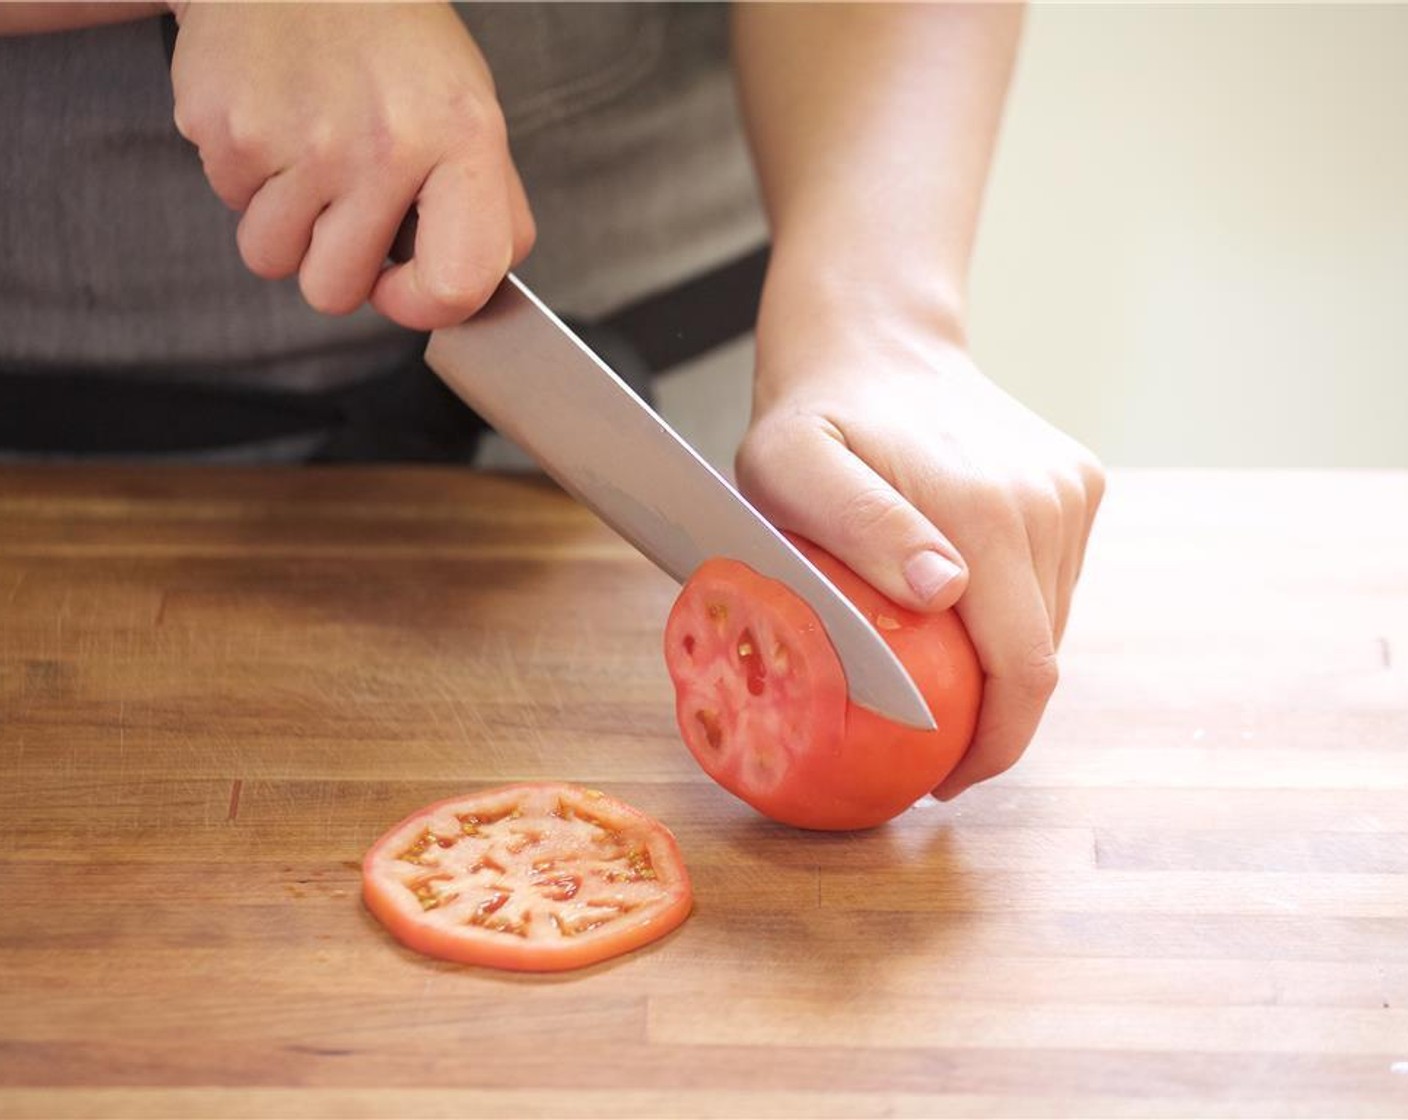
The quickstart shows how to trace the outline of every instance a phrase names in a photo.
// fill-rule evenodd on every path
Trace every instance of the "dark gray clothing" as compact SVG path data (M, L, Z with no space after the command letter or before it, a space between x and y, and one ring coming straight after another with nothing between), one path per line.
M54 369L224 385L276 386L310 392L363 379L403 361L420 340L365 309L343 319L319 315L302 304L295 279L275 284L252 277L243 267L234 243L237 218L216 199L204 180L196 152L174 129L167 57L158 20L0 42L0 298L0 373L41 375ZM728 259L763 241L764 227L737 119L726 55L726 13L720 5L631 4L463 4L461 11L495 74L514 152L539 226L538 248L520 273L556 308L567 315L592 317Z

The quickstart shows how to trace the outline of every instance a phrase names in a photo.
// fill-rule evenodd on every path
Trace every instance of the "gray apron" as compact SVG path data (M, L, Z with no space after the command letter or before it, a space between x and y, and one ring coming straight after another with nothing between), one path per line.
M126 382L313 394L359 385L416 360L422 340L366 309L347 317L322 316L303 305L295 280L267 283L246 272L235 247L236 218L208 190L194 149L175 132L162 22L151 20L79 31L0 40L0 263L0 376L11 379L66 375ZM727 60L726 10L717 4L509 4L458 5L494 74L509 125L510 142L539 225L538 247L519 272L560 313L589 322L744 254L767 236L738 122ZM321 436L301 437L295 430L259 441L258 458L303 458Z

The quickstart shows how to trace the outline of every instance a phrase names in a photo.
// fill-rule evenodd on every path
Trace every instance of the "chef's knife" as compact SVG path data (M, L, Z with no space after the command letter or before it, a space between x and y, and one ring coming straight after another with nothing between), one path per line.
M720 555L740 560L761 574L782 581L813 606L841 660L852 700L898 722L927 730L936 726L926 703L901 663L862 614L713 468L514 276L510 274L486 305L466 323L432 332L425 360L453 390L491 424L533 456L546 472L673 578L682 582L708 557Z

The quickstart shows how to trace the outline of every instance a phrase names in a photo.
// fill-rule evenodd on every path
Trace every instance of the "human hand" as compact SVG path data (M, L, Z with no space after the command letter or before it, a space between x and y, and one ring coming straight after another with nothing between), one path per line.
M818 543L899 604L934 612L955 606L978 652L986 678L975 738L961 762L934 793L945 800L1015 764L1032 738L1057 681L1057 653L1095 512L1104 490L1103 469L1090 452L1019 404L979 373L946 317L918 315L857 291L826 307L770 281L759 323L754 415L736 460L740 489L774 524Z
M271 280L298 273L302 295L313 308L331 314L347 314L368 301L392 321L423 331L460 322L480 308L511 267L527 255L535 235L532 216L508 147L505 125L487 65L452 7L436 4L177 4L180 30L171 67L177 128L198 147L210 186L227 205L239 212L238 248L249 270ZM401 222L414 207L419 216L413 258L388 267L386 260Z

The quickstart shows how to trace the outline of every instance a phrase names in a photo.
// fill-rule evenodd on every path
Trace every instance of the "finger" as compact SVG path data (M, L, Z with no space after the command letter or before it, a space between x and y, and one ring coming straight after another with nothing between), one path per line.
M986 673L982 703L973 742L955 770L933 791L938 799L949 800L971 786L1005 771L1019 759L1032 739L1058 679L1053 638L1043 596L1025 548L1014 538L1010 547L987 557L980 577L975 576L958 608Z
M1059 572L1057 607L1053 622L1053 634L1055 646L1059 649L1068 623L1075 590L1083 564L1084 554L1092 522L1090 517L1083 509L1078 517L1074 530L1068 532L1060 561Z
M1103 468L1092 459L1081 471L1081 481L1078 493L1078 512L1072 517L1079 530L1070 534L1065 554L1062 559L1061 596L1055 629L1055 638L1058 648L1065 632L1076 587L1079 581L1096 515L1104 494L1105 482Z
M281 279L297 272L310 246L314 226L326 203L323 193L316 188L311 178L294 168L269 178L249 201L238 226L237 243L242 259L253 274L266 279Z
M1061 559L1059 575L1059 588L1053 627L1053 644L1059 651L1069 618L1078 568L1081 559L1072 555L1071 549Z
M217 102L177 93L174 104L173 119L178 132L197 148L204 174L213 191L227 207L238 212L243 211L268 178L278 169L257 137L231 121L230 112Z
M537 234L536 225L521 178L515 166L510 162L508 169L508 193L512 238L512 266L517 267L530 253L535 243Z
M265 182L266 172L258 168L256 164L209 152L203 147L200 152L204 174L213 192L230 209L237 212L244 211Z
M514 251L507 189L501 168L494 162L472 164L463 161L438 165L430 174L415 201L419 214L413 259L382 271L371 296L374 307L389 318L415 330L429 330L458 323L469 317L485 303L511 267Z
M299 270L300 287L306 301L317 310L330 314L348 314L362 305L372 293L397 230L411 204L415 192L411 186L400 191L382 187L336 198L315 221L310 244Z
M967 571L955 546L922 514L844 443L837 432L818 426L800 428L783 437L770 437L765 431L747 444L738 461L739 482L744 492L777 527L800 534L830 552L894 602L915 610L934 611L946 609L957 602L967 583Z
M1036 578L1045 612L1048 630L1054 634L1063 598L1062 569L1068 543L1069 519L1063 509L1059 498L1051 495L1039 494L1028 499L1027 518L1025 524L1025 537L1029 561Z

